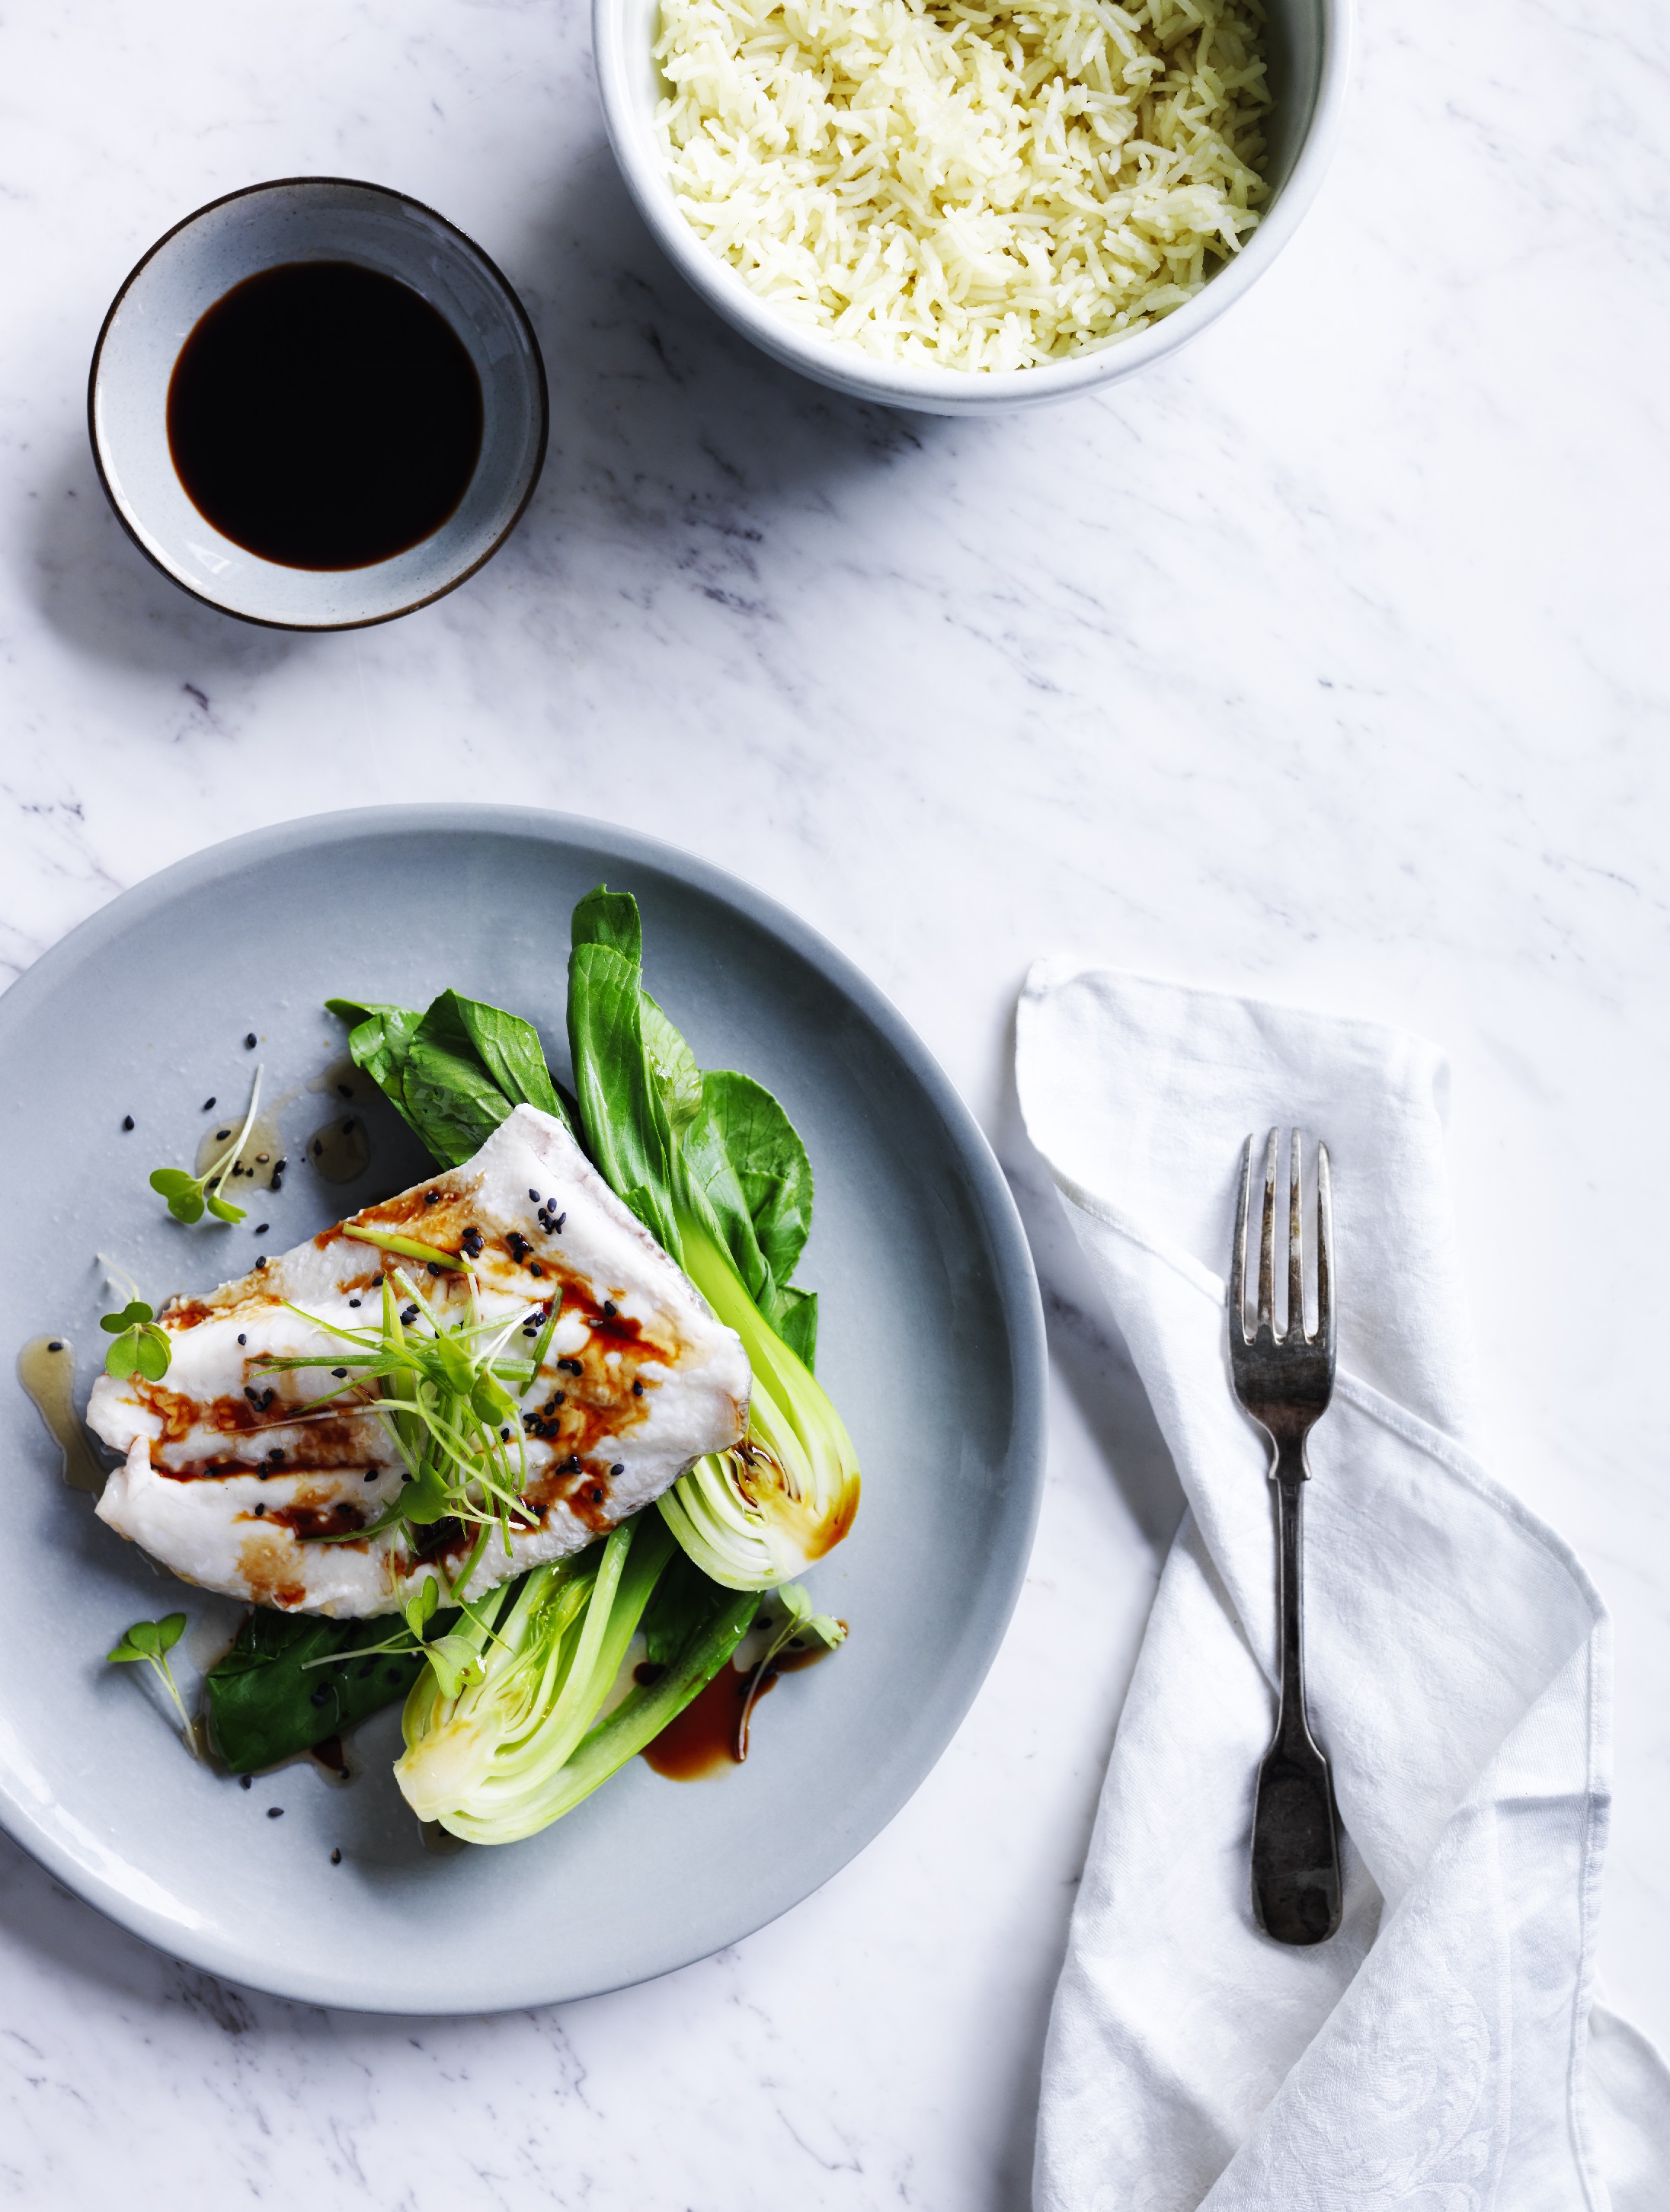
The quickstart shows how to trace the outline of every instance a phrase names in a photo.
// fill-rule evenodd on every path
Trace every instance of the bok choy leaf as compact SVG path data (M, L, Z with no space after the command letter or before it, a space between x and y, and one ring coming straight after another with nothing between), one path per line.
M689 1079L694 1056L643 988L637 902L600 886L575 909L568 1023L579 1114L589 1151L606 1180L691 1278L722 1320L741 1335L754 1375L749 1435L734 1450L703 1458L657 1504L688 1555L712 1578L732 1588L764 1590L794 1577L844 1537L857 1508L860 1475L845 1426L812 1374L816 1303L788 1281L811 1222L812 1176L803 1147L777 1101L751 1079L728 1072L702 1074L698 1100Z
M328 1009L351 1024L348 1048L357 1065L371 1076L442 1166L456 1166L472 1156L518 1103L531 1103L569 1126L569 1116L550 1076L537 1033L529 1023L499 1009L447 990L421 1016L405 1008L338 998L327 1001Z

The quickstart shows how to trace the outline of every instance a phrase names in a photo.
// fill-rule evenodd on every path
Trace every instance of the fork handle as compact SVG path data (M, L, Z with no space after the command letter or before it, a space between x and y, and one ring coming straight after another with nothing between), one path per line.
M1339 1925L1342 1902L1338 1843L1338 1819L1328 1761L1310 1733L1305 1696L1301 1577L1301 1496L1306 1474L1301 1439L1280 1443L1271 1474L1278 1500L1279 1704L1273 1741L1259 1769L1252 1842L1252 1898L1259 1924L1276 1941L1305 1946L1328 1939Z

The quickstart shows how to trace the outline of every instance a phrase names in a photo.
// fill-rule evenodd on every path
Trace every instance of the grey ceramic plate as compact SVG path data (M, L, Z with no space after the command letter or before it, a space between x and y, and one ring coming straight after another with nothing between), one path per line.
M258 1054L282 1091L320 1075L342 1043L320 1001L335 993L419 1003L448 983L534 1017L561 1071L568 913L600 878L636 892L644 913L648 981L707 1065L744 1067L778 1093L805 1138L817 1176L817 1218L800 1275L823 1293L819 1370L858 1443L865 1490L854 1534L811 1577L819 1604L850 1621L850 1642L826 1664L784 1680L759 1714L748 1765L712 1782L672 1784L637 1759L570 1817L521 1845L430 1856L388 1774L393 1713L361 1732L358 1778L336 1789L308 1761L239 1787L192 1763L130 1669L101 1660L125 1625L186 1604L199 1656L230 1611L156 1572L58 1480L56 1452L21 1389L0 1391L10 1504L7 1690L0 1718L0 1819L59 1880L128 1927L193 1965L292 1998L389 2012L478 2011L567 1999L660 1974L747 1935L821 1885L881 1828L932 1767L972 1699L1002 1638L1031 1547L1044 1455L1043 1334L1033 1271L1008 1189L973 1121L906 1024L840 955L782 909L721 872L622 830L527 810L409 808L320 817L235 841L186 861L115 901L48 954L0 1000L0 1156L7 1160L13 1258L0 1289L9 1343L61 1329L80 1347L84 1394L103 1301L94 1248L121 1260L150 1295L216 1282L425 1169L389 1114L374 1109L371 1166L336 1188L300 1164L308 1136L343 1103L302 1087L282 1111L292 1167L282 1191L238 1229L180 1228L145 1187L152 1166L192 1159L208 1097L241 1103Z

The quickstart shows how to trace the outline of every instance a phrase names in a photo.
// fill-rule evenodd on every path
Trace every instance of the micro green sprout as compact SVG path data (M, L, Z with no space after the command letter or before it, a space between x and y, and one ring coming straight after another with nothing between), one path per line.
M554 1298L528 1353L509 1356L509 1341L543 1310L519 1306L500 1320L482 1317L478 1280L469 1274L467 1306L455 1321L433 1302L401 1268L393 1266L384 1273L381 1319L375 1327L344 1328L292 1305L288 1309L344 1348L331 1355L333 1366L348 1371L327 1391L297 1411L301 1416L343 1403L386 1420L405 1468L401 1492L367 1528L309 1540L358 1541L391 1528L454 1519L476 1531L475 1548L455 1587L464 1589L495 1528L509 1557L512 1532L538 1525L521 1499L529 1474L520 1402L539 1379L560 1313L560 1296ZM268 1372L320 1369L326 1356L265 1357L256 1364Z
M168 1653L179 1641L186 1624L186 1613L179 1611L156 1621L139 1621L130 1626L107 1656L107 1662L117 1663L144 1661L156 1673L179 1714L188 1744L197 1750L195 1732L169 1666Z
M482 1679L481 1656L465 1635L454 1629L430 1641L427 1629L441 1605L442 1587L447 1587L448 1603L458 1606L473 1627L485 1626L472 1608L462 1601L460 1593L473 1571L481 1549L479 1540L455 1588L445 1585L442 1577L430 1576L400 1607L405 1626L380 1644L356 1646L355 1657L389 1655L405 1656L420 1653L432 1669L442 1697L454 1700L465 1686ZM302 1662L302 1672L341 1663L336 1654Z
M107 1347L105 1362L106 1372L119 1382L130 1380L136 1373L148 1382L159 1382L167 1375L171 1361L171 1350L166 1333L155 1325L153 1309L137 1297L119 1312L101 1316L100 1328L116 1340Z
M466 1263L460 1257L418 1240L398 1233L380 1231L356 1225L344 1227L343 1234L346 1239L371 1245L383 1251L450 1271L467 1272Z
M783 1608L784 1618L777 1626L764 1653L753 1670L738 1720L736 1749L739 1760L747 1760L751 1715L772 1667L790 1641L803 1643L815 1636L832 1650L846 1638L847 1624L830 1616L814 1614L807 1593L795 1583L785 1582L775 1592L776 1601Z
M224 1198L224 1186L240 1157L255 1119L263 1073L259 1066L255 1070L249 1107L241 1127L225 1151L216 1156L201 1177L181 1169L158 1169L149 1177L150 1187L166 1200L169 1212L180 1222L192 1224L201 1219L205 1209L223 1223L235 1224L245 1219L245 1211Z

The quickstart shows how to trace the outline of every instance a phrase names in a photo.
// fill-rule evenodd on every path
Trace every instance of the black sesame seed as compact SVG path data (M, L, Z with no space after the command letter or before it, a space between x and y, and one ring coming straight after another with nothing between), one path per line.
M625 1472L625 1463L618 1462L611 1465L610 1473L612 1478L618 1477Z
M640 1397L643 1395L643 1383L639 1380L634 1379L631 1387L631 1391L633 1395Z
M561 1234L566 1220L566 1211L558 1217L553 1225L553 1233Z
M274 1173L275 1178L286 1170L288 1164L287 1158L282 1156L274 1165Z
M402 1325L409 1325L417 1319L419 1309L414 1304L406 1307L399 1316Z
M64 1349L63 1340L53 1340L49 1341L47 1347L48 1352L58 1352Z
M255 1271L265 1271L268 1263L265 1255L258 1255L255 1262Z
M375 1275L371 1279L371 1287L375 1288L381 1287L384 1279L381 1273Z
M269 1479L271 1470L265 1467L259 1467L258 1470L258 1480L264 1482Z
M247 1033L244 1041L244 1046L247 1050L252 1050L255 1048L258 1040L256 1033L253 1032Z
M594 1486L588 1493L592 1503L596 1504L602 1502L604 1493L600 1488Z
M266 1810L266 1815L270 1820L283 1817L284 1808L271 1805Z
M363 1480L369 1484L376 1482L377 1477L377 1469L367 1470Z
M216 1133L216 1141L222 1141L229 1138L231 1133L229 1128L223 1128Z
M312 1146L312 1152L315 1158L322 1156L322 1141L315 1139Z
M252 1386L246 1385L244 1390L244 1395L252 1405L259 1408L260 1402L260 1393ZM239 1340L241 1344L245 1340L241 1336Z
M330 1857L330 1861L332 1865L339 1865L342 1861L342 1852L339 1847L332 1849Z
M200 1110L206 1112L211 1110L216 1103L216 1097L212 1095L204 1101L203 1107Z
M247 1346L247 1334L240 1334L236 1340L240 1346Z
M338 1367L331 1370L333 1376L338 1379L344 1379L349 1372L344 1367Z
M352 1309L357 1309L361 1306L362 1301L357 1296L348 1299L348 1305Z
M424 1201L426 1205L433 1205L440 1202L442 1194L436 1189L431 1189L424 1193Z
M443 1264L436 1261L427 1262L427 1272L433 1277L438 1277L448 1272Z
M617 1316L618 1309L615 1304L611 1300L605 1300L601 1310L603 1316L607 1318L613 1318Z
M502 1441L509 1441L511 1432L509 1427L501 1427L500 1437Z
M267 1454L268 1460L274 1464L283 1462L284 1456L283 1448L274 1446Z
M265 1503L258 1501L253 1509L253 1516L258 1518L265 1516Z
M263 1236L270 1232L271 1224L264 1223L257 1227L253 1233Z
M253 1785L253 1778L248 1774L244 1774L239 1777L240 1786L246 1790L249 1790Z
M134 1117L131 1114L124 1115L121 1126L124 1131L131 1132L136 1126Z
M330 1699L331 1692L327 1686L321 1685L310 1693L310 1703L316 1707L323 1707Z
M282 1178L278 1170L275 1168L271 1180L270 1189L272 1194L278 1194L282 1188Z
M529 1273L536 1278L543 1278L544 1270L538 1262L531 1262L529 1266Z

